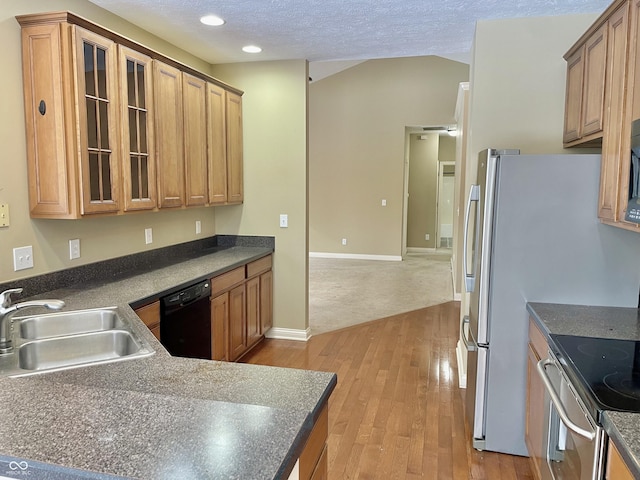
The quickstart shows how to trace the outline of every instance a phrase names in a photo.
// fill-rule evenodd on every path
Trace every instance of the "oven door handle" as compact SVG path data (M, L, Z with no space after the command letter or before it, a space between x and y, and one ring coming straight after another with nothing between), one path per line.
M554 361L550 359L542 359L537 364L537 370L541 378L546 389L550 396L551 400L555 407L560 418L567 428L579 435L591 441L596 437L596 433L584 429L577 425L570 419L563 406L561 400L552 383L546 371L547 366L552 365L556 368L558 368Z

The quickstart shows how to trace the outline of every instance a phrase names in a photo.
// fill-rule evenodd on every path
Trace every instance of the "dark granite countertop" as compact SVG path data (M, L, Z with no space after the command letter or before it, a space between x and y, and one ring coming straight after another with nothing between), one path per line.
M640 340L640 310L636 308L589 306L537 303L528 303L527 309L536 322L541 328L546 337L548 342L552 342L550 334L570 335L633 340ZM636 478L640 478L640 413L605 411L602 416L603 427L620 452L631 472Z
M322 408L336 384L336 375L331 373L171 357L136 315L130 305L138 306L195 282L229 270L272 253L273 249L260 247L231 247L185 258L176 263L106 281L66 287L35 296L65 300L67 310L113 306L156 351L151 357L17 378L0 378L0 399L2 420L0 424L0 477L19 478L25 474L37 479L82 478L207 479L287 479Z

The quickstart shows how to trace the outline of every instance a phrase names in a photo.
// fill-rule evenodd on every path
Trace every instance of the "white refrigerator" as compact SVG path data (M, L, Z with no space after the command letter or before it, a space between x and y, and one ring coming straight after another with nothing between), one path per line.
M524 438L527 372L528 315L525 302L540 302L591 305L637 307L640 287L640 234L601 224L597 218L600 166L600 155L519 155L517 150L488 149L479 154L477 182L471 188L467 202L464 239L465 244L465 286L470 295L468 333L463 335L468 353L466 405L467 420L473 430L473 448L519 455L527 455Z

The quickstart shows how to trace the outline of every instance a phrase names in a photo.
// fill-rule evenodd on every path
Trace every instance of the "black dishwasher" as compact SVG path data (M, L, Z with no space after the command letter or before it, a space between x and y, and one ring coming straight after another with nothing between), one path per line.
M211 287L209 281L203 281L167 296L161 299L161 342L172 356L193 358L211 359L211 336L210 299Z

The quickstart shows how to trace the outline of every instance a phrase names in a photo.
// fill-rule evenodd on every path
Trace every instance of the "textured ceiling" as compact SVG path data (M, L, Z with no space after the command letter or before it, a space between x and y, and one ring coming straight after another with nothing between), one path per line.
M477 20L531 16L544 16L577 13L599 13L605 10L611 0L331 0L89 0L92 2L211 63L227 63L263 60L306 59L310 61L359 60L410 56L435 55L463 59L468 57ZM217 28L200 25L199 18L205 14L214 14L226 19L226 24ZM260 45L264 51L258 55L243 53L241 47L248 44Z

